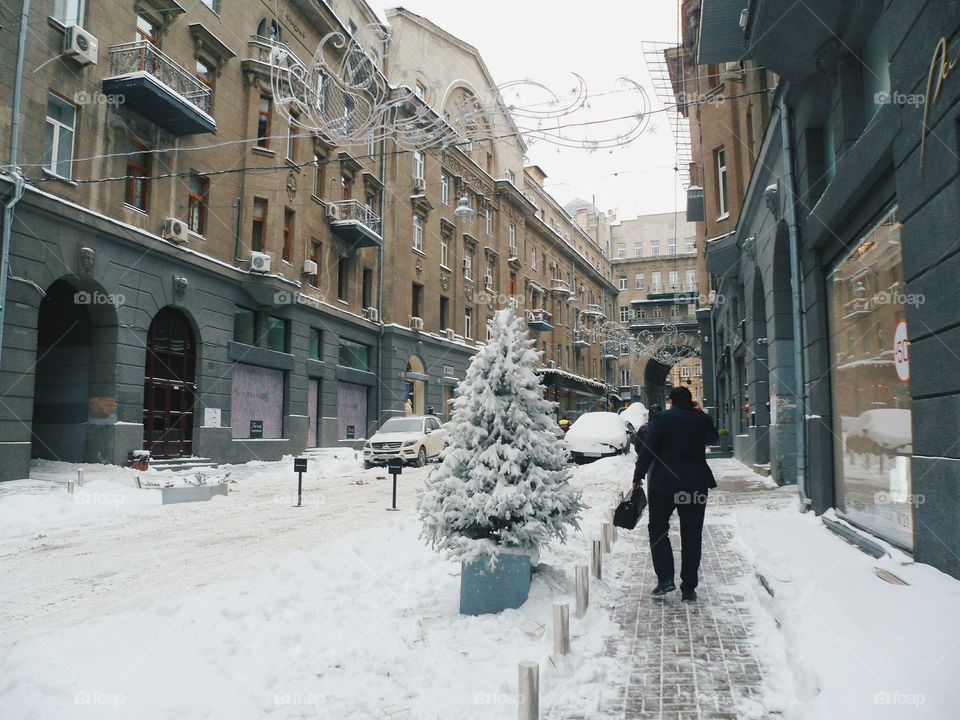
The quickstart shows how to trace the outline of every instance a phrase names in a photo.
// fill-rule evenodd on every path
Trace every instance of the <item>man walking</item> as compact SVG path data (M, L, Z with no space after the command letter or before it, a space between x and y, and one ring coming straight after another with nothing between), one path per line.
M669 392L670 409L651 416L645 433L640 443L633 484L638 486L649 469L648 498L648 527L653 563L658 582L652 594L658 598L676 589L674 582L674 560L669 535L670 519L675 509L679 518L681 539L681 595L683 601L692 602L697 599L696 591L701 554L702 533L708 490L717 486L705 457L705 447L719 442L718 433L710 417L695 404L689 389L677 386Z

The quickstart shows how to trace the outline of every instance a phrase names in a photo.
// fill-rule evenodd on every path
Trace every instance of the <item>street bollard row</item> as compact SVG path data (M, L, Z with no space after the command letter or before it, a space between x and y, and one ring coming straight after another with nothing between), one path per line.
M539 664L531 661L521 661L518 670L518 720L539 720ZM614 521L615 508L611 508L608 513L609 520L601 523L601 539L592 541L591 572L597 580L602 579L602 559L604 554L611 552L612 544L618 539ZM555 603L553 607L553 647L554 655L567 655L570 651L569 603ZM589 580L587 565L578 566L575 569L576 608L575 617L579 619L585 617L589 604ZM624 500L622 491L619 500Z

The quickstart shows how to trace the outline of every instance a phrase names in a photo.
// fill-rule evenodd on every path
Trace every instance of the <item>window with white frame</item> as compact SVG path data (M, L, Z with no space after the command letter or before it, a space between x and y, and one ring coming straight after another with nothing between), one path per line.
M643 244L639 242L634 244L635 257L639 258L643 257Z
M620 243L617 247L617 259L626 259L626 243Z
M423 218L417 214L413 214L413 248L418 251L423 252Z
M620 371L620 386L630 386L630 371L626 368L622 368Z
M660 240L655 240L651 242L651 256L656 257L660 256Z
M464 338L473 338L473 312L471 307L465 307L464 312Z
M441 232L440 245L440 265L444 267L449 267L449 253L450 235L445 231Z
M679 289L679 272L675 270L671 270L668 274L668 284L670 290L674 290Z
M668 255L675 255L677 252L677 242L675 238L668 238Z
M662 317L662 309L659 307L655 307L653 311L653 318L658 319Z
M536 247L531 248L531 269L536 271L537 267L537 255L538 255Z
M658 293L662 291L661 276L661 271L655 271L651 273L651 287L650 289L651 293Z
M48 94L48 100L44 144L43 167L52 173L64 178L70 178L72 174L72 159L74 142L76 115L76 107L52 94Z
M487 236L493 236L493 212L492 207L488 206L485 209L485 228Z
M640 290L644 289L645 281L644 273L636 273L635 278L635 289Z
M691 369L689 365L683 365L680 370L680 374L682 378L689 378L691 375Z
M646 319L646 311L642 308L637 311L636 316L637 320L642 320Z
M441 201L445 206L450 204L450 177L445 173L441 173L440 180Z
M505 175L506 179L515 185L516 180L516 176L514 172L510 169L505 169Z
M464 277L467 279L473 279L473 261L475 252L472 247L467 246L465 248L463 264Z
M54 15L55 19L65 25L75 24L79 25L83 25L84 7L84 0L56 0L55 4Z
M685 253L694 253L696 250L696 242L695 238L691 237L685 240Z
M200 0L205 5L212 11L215 13L219 13L219 0Z
M511 255L516 256L516 227L515 223L511 222L508 228L508 241Z
M425 176L425 152L421 150L414 151L414 162L413 177L416 179L423 180Z
M619 285L618 283L619 290L627 290L627 275L620 275L619 278Z
M685 272L685 280L686 290L690 290L692 291L697 289L696 272L694 269L687 269Z
M697 377L702 377L703 372L702 365L698 364L694 366L694 376Z
M621 323L626 323L629 319L629 307L621 306L619 313Z
M728 214L728 184L726 155L725 148L721 146L714 151L714 160L716 172L717 184L717 206L720 218L725 218Z

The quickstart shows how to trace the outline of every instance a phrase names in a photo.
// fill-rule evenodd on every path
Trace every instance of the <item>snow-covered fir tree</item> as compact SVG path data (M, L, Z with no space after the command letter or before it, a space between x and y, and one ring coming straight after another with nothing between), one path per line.
M431 475L420 497L419 512L423 525L422 535L429 544L452 559L471 562L487 555L494 559L500 551L520 550L535 553L553 537L565 542L568 526L576 527L582 508L580 493L569 486L568 449L552 430L555 404L545 399L543 385L534 370L538 356L521 320L508 308L492 316L492 337L473 358L465 378L458 387L449 428L449 446L438 469Z

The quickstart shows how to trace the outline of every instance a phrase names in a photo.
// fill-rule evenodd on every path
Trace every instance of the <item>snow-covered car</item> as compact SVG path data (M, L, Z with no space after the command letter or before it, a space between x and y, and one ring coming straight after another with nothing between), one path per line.
M620 410L619 415L626 425L629 433L634 434L647 422L649 416L649 412L642 402L633 402L627 407Z
M579 463L591 462L600 458L629 452L630 438L626 424L619 414L611 412L590 412L582 415L572 424L565 437L573 461Z
M386 421L377 432L365 442L363 449L364 466L369 468L375 465L385 465L392 459L399 458L406 463L422 467L428 460L437 458L446 446L448 433L435 416L407 416L392 418Z

